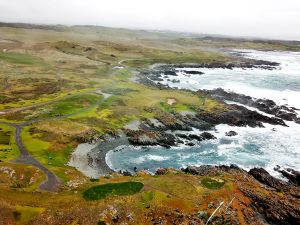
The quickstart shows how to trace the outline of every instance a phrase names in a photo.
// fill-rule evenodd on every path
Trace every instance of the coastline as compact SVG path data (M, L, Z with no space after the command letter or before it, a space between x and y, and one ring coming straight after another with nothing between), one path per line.
M161 114L161 112L157 113L153 119L142 119L136 124L128 124L123 130L128 139L124 136L122 140L115 139L105 142L101 142L94 149L90 149L86 161L90 168L98 169L100 174L106 174L112 172L106 161L108 152L122 145L143 146L154 146L170 148L178 146L182 144L186 146L196 146L201 142L206 140L219 139L213 135L220 136L211 131L217 126L222 124L230 126L221 138L231 142L243 135L245 136L245 132L240 134L235 131L235 128L249 127L254 128L262 128L271 127L272 134L278 133L280 135L279 130L290 126L290 122L300 124L300 118L298 117L297 108L279 104L269 99L261 98L255 98L251 96L234 92L227 91L220 88L212 90L204 90L192 91L201 96L208 96L212 99L224 105L224 109L221 109L217 114L213 115L209 112L198 110L193 111L191 115L186 115L175 112ZM158 88L171 89L168 84L162 84L160 81L168 75L171 82L175 82L178 76L176 68L180 68L189 76L201 76L203 72L195 70L184 70L185 67L190 67L194 69L208 68L227 69L231 70L235 68L248 69L260 69L265 71L278 69L280 63L263 60L255 60L246 57L242 63L221 63L217 62L209 64L153 64L148 69L138 74L137 78L140 83ZM199 131L196 135L188 132L195 128ZM248 168L251 168L262 165L257 164ZM171 108L173 103L167 103ZM228 138L239 135L237 138ZM161 167L165 167L163 161ZM211 164L216 166L216 163ZM129 168L124 168L125 171Z

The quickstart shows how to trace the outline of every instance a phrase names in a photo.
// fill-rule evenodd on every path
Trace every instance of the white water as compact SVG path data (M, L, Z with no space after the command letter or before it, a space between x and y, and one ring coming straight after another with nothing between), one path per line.
M273 168L277 165L293 168L300 171L300 125L293 122L286 121L289 127L276 126L265 124L265 128L233 127L226 125L220 125L216 127L216 131L211 131L219 139L210 141L200 142L197 146L191 147L182 146L169 149L165 149L160 147L153 147L145 149L141 148L126 148L118 152L111 151L107 156L107 162L110 167L114 169L123 169L132 170L135 166L139 169L148 169L152 171L160 167L173 167L178 168L190 165L213 164L229 164L233 163L247 169L257 166L264 167L275 176ZM165 78L161 83L167 84L171 87L183 88L192 90L221 88L243 94L258 98L265 98L274 100L277 104L286 104L300 109L300 53L290 52L262 52L250 50L246 50L242 52L247 57L257 59L279 62L281 66L276 70L248 69L206 69L184 68L184 70L197 70L205 73L202 75L195 75L187 76L178 68L178 76L169 76L170 80L175 79L180 80L180 83L172 83ZM231 130L238 132L238 136L230 137L225 136L225 133Z

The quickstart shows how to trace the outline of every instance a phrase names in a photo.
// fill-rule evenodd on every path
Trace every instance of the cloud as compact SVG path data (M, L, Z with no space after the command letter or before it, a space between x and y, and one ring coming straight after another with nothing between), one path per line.
M171 30L204 33L225 34L229 35L250 36L256 36L273 38L300 39L300 0L294 0L217 0L107 0L53 0L49 1L35 0L0 0L0 21L21 22L79 25L99 25L119 27Z

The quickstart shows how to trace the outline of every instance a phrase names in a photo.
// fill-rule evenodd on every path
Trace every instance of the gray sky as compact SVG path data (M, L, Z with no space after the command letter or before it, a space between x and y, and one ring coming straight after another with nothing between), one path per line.
M0 0L0 21L13 22L24 22L37 23L77 25L99 25L116 27L153 29L183 31L202 33L222 34L244 36L254 36L271 38L294 39L300 40L300 0Z

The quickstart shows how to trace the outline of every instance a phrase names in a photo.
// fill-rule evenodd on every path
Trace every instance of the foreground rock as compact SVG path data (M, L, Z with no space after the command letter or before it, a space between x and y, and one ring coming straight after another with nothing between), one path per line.
M251 175L260 182L272 188L276 189L276 191L281 192L289 193L289 194L298 198L300 198L300 189L296 185L284 182L284 181L278 179L271 176L265 169L261 168L254 168L250 170L249 173Z
M237 199L240 205L243 205L248 208L242 211L245 218L251 219L251 215L261 214L268 223L275 224L299 224L300 218L300 202L299 198L300 190L299 186L294 185L272 177L268 172L261 168L255 168L249 171L249 173L235 166L201 166L199 167L188 167L182 170L185 172L201 176L216 176L222 174L229 174L234 175L239 189L249 200L244 201L241 199ZM253 221L247 224L265 224L264 221L256 217Z

